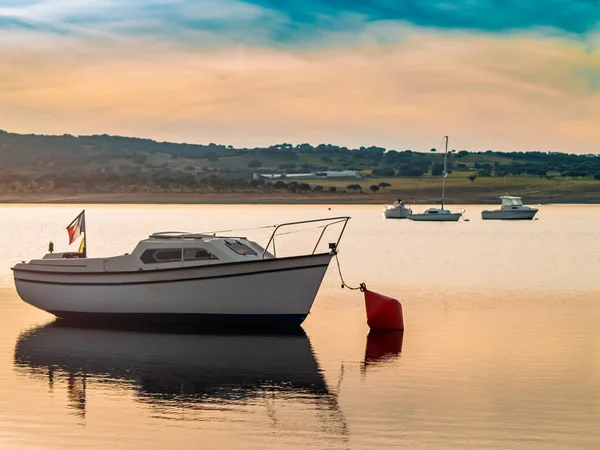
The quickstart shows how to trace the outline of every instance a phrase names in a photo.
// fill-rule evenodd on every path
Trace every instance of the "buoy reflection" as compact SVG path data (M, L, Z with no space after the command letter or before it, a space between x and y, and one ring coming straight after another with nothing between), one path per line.
M363 368L366 371L368 367L372 367L390 362L395 359L401 354L403 342L404 330L371 330L367 336L365 354Z

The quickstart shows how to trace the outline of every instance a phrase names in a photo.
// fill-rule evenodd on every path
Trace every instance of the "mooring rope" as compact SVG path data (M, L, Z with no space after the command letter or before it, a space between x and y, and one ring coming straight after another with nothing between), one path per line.
M366 284L364 283L359 283L361 284L357 287L352 287L346 284L346 282L344 281L338 256L338 252L336 251L334 256L336 260L338 271L340 277L341 283L341 288L345 288L345 287L351 290L359 290L363 293L366 289Z

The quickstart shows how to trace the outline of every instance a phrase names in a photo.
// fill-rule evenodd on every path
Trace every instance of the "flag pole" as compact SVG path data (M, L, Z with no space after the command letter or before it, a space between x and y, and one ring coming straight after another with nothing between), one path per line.
M86 227L85 212L85 208L82 212L83 218L83 231L84 235L83 238L84 242L83 257L86 258L87 258L87 234Z

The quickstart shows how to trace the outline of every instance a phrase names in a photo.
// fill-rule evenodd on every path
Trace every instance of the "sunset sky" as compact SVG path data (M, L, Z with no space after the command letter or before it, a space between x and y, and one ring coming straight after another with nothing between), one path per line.
M373 0L193 0L3 0L0 4L0 129L18 133L73 134L106 133L192 143L219 143L246 147L282 143L330 143L352 147L375 145L401 150L408 148L422 151L439 145L442 135L449 134L452 148L474 150L534 150L600 154L600 4L595 0Z

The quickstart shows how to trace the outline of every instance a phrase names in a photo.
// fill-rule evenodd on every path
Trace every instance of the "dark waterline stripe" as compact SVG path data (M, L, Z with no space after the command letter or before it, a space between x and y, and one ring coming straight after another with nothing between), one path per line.
M47 311L52 314L67 322L75 324L101 324L105 323L110 326L118 324L158 324L163 325L186 324L201 325L206 328L220 327L228 325L245 326L278 327L297 327L304 321L308 314L205 314L183 313L91 313L60 311Z

